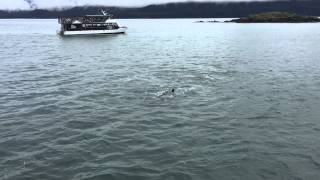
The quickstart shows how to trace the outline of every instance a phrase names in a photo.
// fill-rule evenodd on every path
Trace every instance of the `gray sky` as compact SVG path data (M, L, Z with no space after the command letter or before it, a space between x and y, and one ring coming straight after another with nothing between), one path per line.
M70 7L74 6L93 5L119 6L141 6L151 4L155 4L173 2L186 2L191 0L1 0L0 1L0 9L11 10L20 9L24 10L26 9L30 9L30 5L29 5L28 1L35 5L39 8L51 8ZM227 0L192 0L194 2L208 1L217 2L222 2L226 1ZM266 1L264 0L228 0L227 1L232 2L241 1Z

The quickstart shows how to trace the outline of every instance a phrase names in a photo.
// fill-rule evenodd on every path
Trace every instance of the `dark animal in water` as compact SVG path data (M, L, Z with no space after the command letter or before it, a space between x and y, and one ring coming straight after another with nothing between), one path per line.
M172 95L175 93L175 89L174 88L170 90L172 91L166 91L164 92L159 96Z

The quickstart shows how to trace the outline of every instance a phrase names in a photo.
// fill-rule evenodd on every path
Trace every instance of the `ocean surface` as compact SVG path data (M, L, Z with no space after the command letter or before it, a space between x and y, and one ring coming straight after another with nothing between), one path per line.
M197 19L163 19L119 20L120 24L129 28L126 34L119 35L67 37L56 36L57 20L0 20L0 180L40 180L57 179L80 180L259 180L267 179L280 180L320 180L320 24L244 24L222 23L193 23Z

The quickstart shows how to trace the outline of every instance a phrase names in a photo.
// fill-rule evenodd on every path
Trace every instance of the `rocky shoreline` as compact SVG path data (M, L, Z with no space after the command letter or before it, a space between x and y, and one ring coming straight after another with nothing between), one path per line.
M259 14L251 15L250 16L237 19L230 20L225 22L245 23L305 23L320 22L320 18L313 16L308 16L298 15L293 13L283 12L269 12L267 13L263 13Z

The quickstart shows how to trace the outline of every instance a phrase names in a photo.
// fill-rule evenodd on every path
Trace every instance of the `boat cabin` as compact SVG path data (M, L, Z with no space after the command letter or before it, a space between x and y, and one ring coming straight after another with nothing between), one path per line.
M109 15L86 15L88 16L80 17L67 17L59 18L58 20L61 25L61 29L64 31L76 31L95 30L112 30L119 29L117 22L113 21Z

